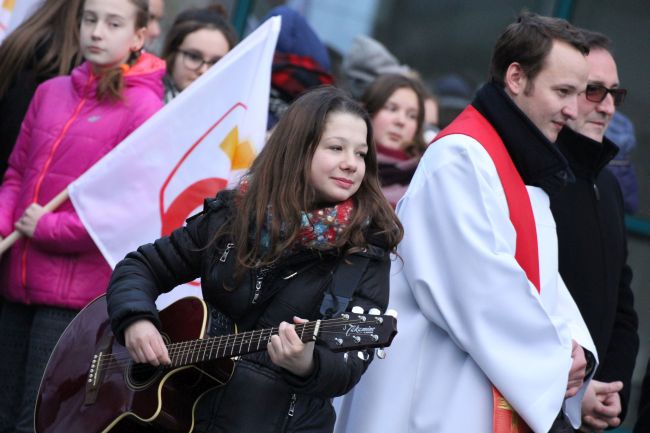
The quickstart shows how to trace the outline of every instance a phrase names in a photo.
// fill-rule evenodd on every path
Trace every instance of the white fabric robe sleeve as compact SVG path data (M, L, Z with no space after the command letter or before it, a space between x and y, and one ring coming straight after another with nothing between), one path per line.
M398 214L405 228L405 237L398 249L404 261L404 275L422 314L445 332L454 343L472 359L535 432L547 432L563 404L571 361L572 339L578 339L560 306L564 301L563 287L546 287L542 271L542 294L538 294L515 259L515 231L509 220L505 196L493 163L480 144L467 136L451 135L433 144L423 159L407 193L398 206ZM567 407L572 423L580 421L580 403ZM582 321L578 312L577 323Z

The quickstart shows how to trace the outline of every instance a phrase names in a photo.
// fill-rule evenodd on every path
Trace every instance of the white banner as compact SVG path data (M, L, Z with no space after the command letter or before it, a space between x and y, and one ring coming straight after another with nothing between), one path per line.
M12 31L22 23L25 19L31 15L42 2L44 0L0 0L0 43Z
M69 187L71 200L84 225L109 264L113 267L129 252L181 226L187 218L201 209L204 198L214 196L217 191L236 182L249 166L265 142L272 60L281 24L280 17L273 17L267 21L90 169ZM191 294L201 296L198 282L191 286L187 285L159 298L158 304L161 308L174 299Z

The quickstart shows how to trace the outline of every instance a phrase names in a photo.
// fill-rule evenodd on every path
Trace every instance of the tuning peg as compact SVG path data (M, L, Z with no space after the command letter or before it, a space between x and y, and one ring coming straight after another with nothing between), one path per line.
M368 312L368 314L373 315L379 315L381 314L379 309L377 308L371 308Z
M351 311L356 314L362 314L364 313L364 309L362 307L358 306L354 306Z
M357 354L358 358L362 360L363 361L368 361L369 357L369 354L365 351L358 351Z
M398 314L396 310L392 309L388 309L386 312L386 315L391 316L395 318L397 318Z
M386 357L386 353L385 352L382 348L378 348L377 350L376 348L376 356L380 359L384 359Z

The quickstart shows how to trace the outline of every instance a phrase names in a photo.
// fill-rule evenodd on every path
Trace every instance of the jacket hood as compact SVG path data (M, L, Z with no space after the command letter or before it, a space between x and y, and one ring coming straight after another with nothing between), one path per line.
M360 98L368 86L379 76L383 74L408 74L410 70L409 66L401 65L396 57L382 44L373 38L363 35L358 35L354 39L350 48L343 58L341 68L353 97Z
M166 70L165 62L161 59L147 52L143 52L132 66L122 65L124 81L124 89L135 87L141 87L148 88L162 99L164 92L164 88L162 80ZM80 97L94 97L97 88L98 76L93 73L91 63L86 61L72 71L71 76L73 87Z
M302 15L298 12L286 6L278 6L267 13L262 22L273 16L281 16L282 20L281 28L276 47L276 52L306 56L311 58L325 71L329 72L331 67L329 56L326 47Z

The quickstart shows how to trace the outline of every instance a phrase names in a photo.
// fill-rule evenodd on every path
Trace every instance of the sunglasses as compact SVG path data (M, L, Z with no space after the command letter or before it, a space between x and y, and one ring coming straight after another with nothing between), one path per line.
M614 102L614 106L620 106L623 102L627 93L627 90L622 88L608 88L602 85L598 84L588 84L585 91L586 99L592 102L600 103L605 99L608 93L612 95Z

